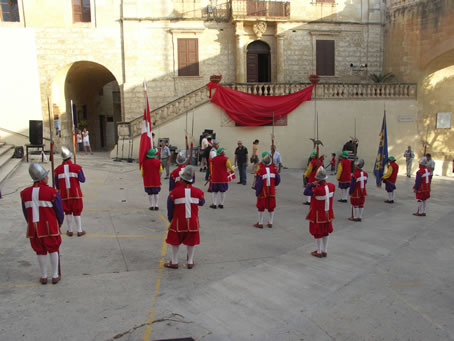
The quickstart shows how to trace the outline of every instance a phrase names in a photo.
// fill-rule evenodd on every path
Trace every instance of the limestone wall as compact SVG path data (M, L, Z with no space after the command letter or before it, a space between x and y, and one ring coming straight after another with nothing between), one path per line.
M446 170L451 169L454 156L454 125L447 129L437 129L436 121L438 112L454 112L454 105L450 91L454 86L452 66L454 65L454 23L452 19L454 14L454 2L450 0L415 0L407 3L399 0L392 0L386 18L384 71L394 73L401 82L416 82L418 86L418 116L417 120L419 145L426 140L430 145L427 149L435 159L442 160Z
M378 148L379 134L383 118L384 106L386 106L387 118L389 155L394 155L400 166L400 174L405 174L405 161L403 154L408 145L412 145L418 159L423 156L423 148L417 133L416 118L418 107L416 100L336 100L318 100L317 105L319 116L319 135L324 145L320 150L328 159L334 151L338 156L344 143L354 136L354 125L356 120L357 131L356 136L359 140L359 157L364 158L366 163L365 169L369 171L373 168ZM222 147L226 148L227 156L233 160L237 140L240 139L247 148L251 151L253 140L260 139L259 152L268 151L271 144L271 137L272 127L236 127L222 109L209 102L197 108L188 114L189 130L192 125L192 115L194 115L194 133L197 144L200 134L206 129L213 129ZM275 142L282 155L284 165L293 168L301 168L305 167L308 156L313 149L313 143L308 139L314 136L314 102L305 102L288 116L288 126L275 127ZM163 137L170 138L170 144L179 148L185 148L185 141L186 115L181 115L176 119L155 129L156 139ZM448 164L435 159L437 167L435 175L453 175ZM134 139L134 157L137 159L140 137ZM116 157L116 150L112 150L111 156ZM415 173L417 167L415 161L414 168ZM122 147L121 142L119 146L120 152Z

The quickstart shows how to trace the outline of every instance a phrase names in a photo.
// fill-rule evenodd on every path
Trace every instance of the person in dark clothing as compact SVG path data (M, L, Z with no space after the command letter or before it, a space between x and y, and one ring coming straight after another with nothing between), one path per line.
M238 166L240 177L240 181L237 183L240 184L246 185L247 179L246 170L248 166L248 151L246 147L244 147L241 141L238 141L238 146L235 151L235 165Z

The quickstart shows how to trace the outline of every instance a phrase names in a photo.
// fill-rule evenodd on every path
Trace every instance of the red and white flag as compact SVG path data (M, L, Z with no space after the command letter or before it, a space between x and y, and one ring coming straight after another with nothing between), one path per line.
M139 168L142 168L143 161L145 160L146 154L150 148L153 148L153 143L151 127L151 120L149 106L148 97L146 93L146 86L144 82L146 102L146 107L144 110L144 114L142 127L142 131L139 149Z
M230 182L236 179L236 176L234 170L232 173L231 171L228 175L228 181ZM235 171L237 168L236 166L233 167Z

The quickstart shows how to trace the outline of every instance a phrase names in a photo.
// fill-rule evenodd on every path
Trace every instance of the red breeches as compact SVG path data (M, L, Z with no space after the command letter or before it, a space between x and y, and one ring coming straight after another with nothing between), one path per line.
M32 249L39 255L45 255L48 253L58 252L59 251L59 247L61 244L61 236L59 235L57 236L46 237L40 238L29 238Z
M75 216L80 216L83 209L83 200L81 199L68 199L66 200L62 200L63 204L63 208L66 215L71 214Z

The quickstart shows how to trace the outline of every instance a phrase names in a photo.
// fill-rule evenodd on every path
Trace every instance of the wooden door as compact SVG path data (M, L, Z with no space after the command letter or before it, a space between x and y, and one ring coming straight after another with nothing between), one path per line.
M248 52L247 55L247 82L258 82L259 78L258 57L258 53Z

